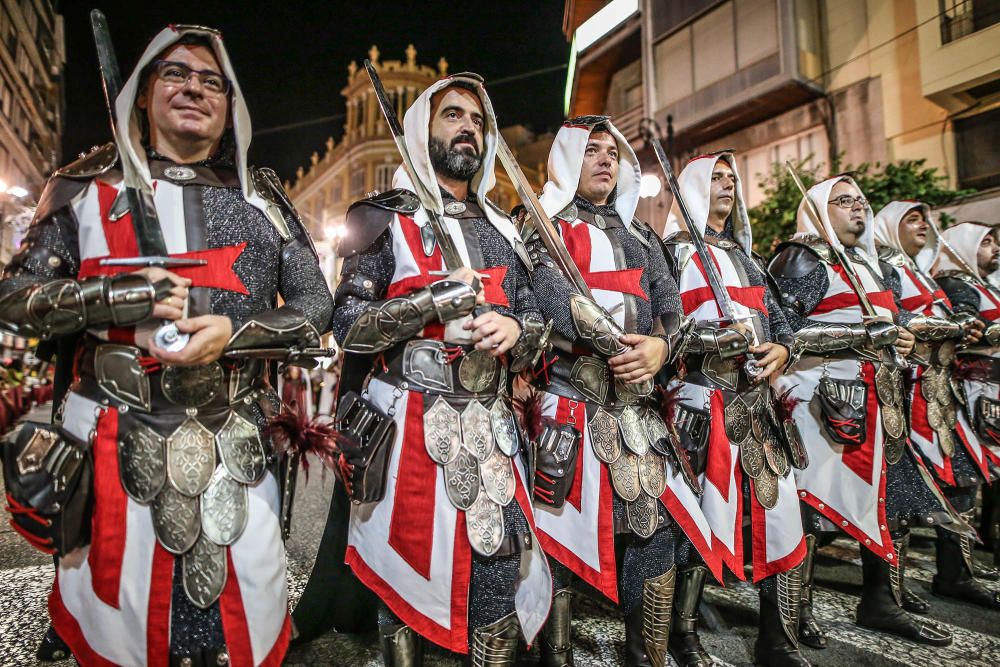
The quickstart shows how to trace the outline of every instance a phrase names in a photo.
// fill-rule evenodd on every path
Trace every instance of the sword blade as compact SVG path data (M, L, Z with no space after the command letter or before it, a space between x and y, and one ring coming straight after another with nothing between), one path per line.
M166 256L146 256L141 257L115 258L106 258L99 261L100 266L132 266L174 268L202 266L208 264L207 260L188 258L177 258Z
M113 137L123 164L123 169L127 169L124 158L125 153L122 149L122 141L128 139L117 136L117 120L115 103L121 91L121 75L106 18L100 10L94 8L90 15L93 35L101 73L105 98L111 124ZM127 187L124 192L129 209L139 251L143 256L161 256L167 254L162 232L149 193L140 193L136 188Z
M420 179L405 144L404 132L394 108L372 63L365 58L364 65L371 81L378 103L403 161L403 165L415 189L415 193L428 216L429 222L438 242L445 265L450 271L466 266L453 241L441 217L436 210L436 200L426 184Z
M531 219L532 223L560 270L581 294L593 300L590 288L586 284L578 267L570 255L559 233L547 215L517 161L503 137L498 135L498 157L504 169L510 178Z

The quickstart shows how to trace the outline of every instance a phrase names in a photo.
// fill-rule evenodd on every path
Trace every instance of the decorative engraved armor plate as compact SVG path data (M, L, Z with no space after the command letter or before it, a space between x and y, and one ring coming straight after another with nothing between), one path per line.
M658 501L654 498L644 493L640 493L638 498L634 501L626 503L626 514L629 526L636 535L642 538L647 538L653 535L657 527L659 518L656 505Z
M220 596L225 586L227 576L226 549L213 543L202 536L182 559L182 577L184 590L188 598L198 607L204 609L212 605Z
M517 428L512 413L506 404L506 399L501 395L494 402L490 410L491 425L495 442L500 451L507 456L514 456L519 448L519 441Z
M190 497L199 496L206 488L216 467L215 441L212 432L193 417L189 417L167 438L167 477L174 489Z
M440 343L430 340L417 340L408 342L404 348L403 359L403 374L407 381L429 390L450 393L454 390L452 370L443 363Z
M779 477L784 477L789 470L790 466L788 459L782 447L772 439L770 437L762 443L766 461L771 471Z
M752 482L756 498L765 509L772 509L776 506L778 499L778 480L771 471L765 469L759 477Z
M591 442L596 456L606 463L611 464L618 460L622 453L622 448L617 421L614 416L603 408L599 408L589 423Z
M495 381L499 366L497 359L484 350L471 350L464 355L459 363L458 375L459 381L463 388L472 393L480 393L487 389Z
M444 399L439 397L430 408L425 411L423 419L425 446L431 459L440 465L446 465L452 462L458 456L461 445L460 413Z
M885 459L887 464L894 465L900 461L904 452L904 441L899 439L887 439L885 443Z
M193 546L200 533L199 499L195 497L190 497L180 493L169 485L165 485L161 492L155 497L150 505L154 530L158 540L167 551L177 555L185 553Z
M189 367L167 366L162 370L161 385L164 396L175 405L194 408L203 406L215 399L224 388L224 374L220 364L214 362L206 365Z
M750 409L739 395L733 397L724 409L725 428L730 440L735 444L743 443L747 438L751 431L751 418Z
M668 442L670 435L667 427L660 415L651 408L646 408L643 418L643 421L650 444L652 446L662 453L667 452L669 447Z
M95 375L100 388L111 397L134 408L149 412L151 408L151 397L149 379L139 362L139 350L131 346L108 344L101 344L96 347L94 362Z
M896 405L883 405L881 408L881 418L883 427L887 438L893 440L901 439L904 433L905 425L905 420L901 406Z
M570 373L570 383L583 397L592 402L602 404L606 402L609 388L608 369L604 363L587 356L581 356L576 359Z
M752 439L748 439L746 442L742 443L739 447L741 465L744 472L751 477L755 479L761 475L766 466L765 456L762 444Z
M944 417L941 405L937 402L936 397L926 402L926 416L929 424L933 430L938 431L944 426Z
M623 442L630 450L638 456L644 456L649 450L649 442L647 433L644 425L637 412L632 406L628 406L621 413L618 418L618 424L621 430Z
M942 453L947 457L952 457L955 452L955 441L952 432L948 427L935 432L938 436Z
M658 498L666 491L667 482L666 459L654 450L650 450L638 459L640 484L645 493L654 498Z
M248 517L248 494L247 487L231 477L223 466L218 466L209 485L201 497L201 512L202 534L216 544L225 546L234 543L244 531Z
M638 457L630 451L624 450L617 460L609 465L613 487L622 499L628 501L635 501L641 493L641 487L639 477Z
M234 411L229 414L227 421L215 436L220 458L224 467L234 479L245 484L254 484L262 478L266 470L267 456L256 425Z
M461 445L457 456L450 462L444 465L446 491L453 505L457 508L463 510L468 510L480 494L481 481L479 474L479 465L475 455L467 448Z
M466 520L467 534L472 548L482 556L492 556L499 548L504 536L503 520L501 506L492 501L487 494L483 493L472 504L466 513Z
M461 413L461 422L462 440L464 444L476 457L480 463L487 461L494 449L492 426L489 412L479 401L472 399Z
M880 404L896 405L900 402L896 399L901 397L897 386L899 379L898 372L885 363L880 363L875 375L874 381Z
M652 379L646 380L640 383L631 383L615 378L614 383L616 394L620 402L632 405L639 403L644 398L649 396L653 390L653 383Z
M486 495L496 503L502 506L508 505L514 497L515 489L515 479L511 459L497 448L494 448L490 458L480 466L480 473L483 489Z
M166 439L142 423L134 422L119 443L118 452L119 467L123 488L132 499L145 505L156 496L164 486L166 479Z
M42 469L45 459L54 446L60 441L56 433L44 428L36 428L28 442L18 456L16 464L18 472L21 476L37 472Z
M927 402L931 402L937 400L938 382L940 378L940 374L937 368L931 366L925 370L920 379L921 387L921 392L924 398Z

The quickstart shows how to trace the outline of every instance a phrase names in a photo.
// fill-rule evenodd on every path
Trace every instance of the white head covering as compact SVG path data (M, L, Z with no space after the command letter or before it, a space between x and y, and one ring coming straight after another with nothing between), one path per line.
M431 161L429 147L431 112L431 101L434 94L456 83L471 87L478 96L482 105L485 124L483 131L483 146L481 166L472 179L471 189L483 211L487 210L486 197L495 185L494 165L496 160L498 131L495 113L480 76L470 73L459 73L437 81L420 94L406 112L403 119L404 140L418 178L429 188L437 214L443 214L443 201L437 183L437 178ZM413 191L414 187L402 164L394 174L393 186Z
M160 31L147 46L115 102L117 121L117 134L123 140L124 152L122 159L125 184L149 192L152 188L152 181L144 147L142 143L142 119L146 112L136 106L138 96L145 83L139 79L143 69L174 43L189 34L206 36L209 40L223 73L231 83L229 106L235 143L235 164L242 191L247 201L267 214L267 202L255 192L247 161L247 154L252 136L249 112L220 34L217 30L198 26L172 25Z
M619 159L619 167L614 199L614 206L623 223L627 226L631 224L638 204L641 175L641 171L637 157L626 139L606 116L582 116L565 121L555 136L548 158L548 180L544 186L540 201L547 215L552 218L572 202L577 192L589 137L594 127L600 124L606 125L617 144Z
M746 206L743 196L743 189L734 154L728 151L702 155L691 159L678 176L678 187L694 224L700 234L704 235L709 217L711 201L711 183L712 173L718 161L725 161L732 170L735 182L734 190L735 198L733 208L730 214L733 224L734 238L749 256L752 248L752 233ZM675 201L664 232L666 236L684 229L679 210Z
M816 184L807 191L807 195L818 211L823 230L817 228L812 217L807 211L807 204L805 198L802 199L797 211L797 233L793 236L816 235L825 240L829 239L840 251L845 249L838 237L829 218L828 204L832 190L837 183L846 182L853 185L861 192L860 188L851 176L839 175L825 180ZM861 251L861 257L878 276L879 270L874 240L874 223L872 208L866 204L865 209L865 227L856 249Z
M912 210L919 208L931 229L931 233L927 239L925 246L921 249L913 259L918 269L922 272L928 272L937 260L941 247L939 236L940 232L932 216L929 206L921 202L910 200L903 201L892 201L882 208L875 217L874 228L875 239L877 243L900 251L904 250L900 241L898 229L904 217Z
M953 270L967 272L970 267L976 277L981 277L979 273L977 256L979 247L985 237L997 228L975 222L962 222L948 228L941 233L943 237L969 268L953 258L948 250L942 252L935 267L936 272Z

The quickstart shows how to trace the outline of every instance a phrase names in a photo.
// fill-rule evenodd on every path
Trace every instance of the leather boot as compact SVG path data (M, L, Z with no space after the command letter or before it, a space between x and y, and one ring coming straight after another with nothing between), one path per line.
M812 595L813 591L815 556L817 546L815 535L807 534L805 538L806 546L806 554L802 566L802 585L798 636L801 643L807 646L818 649L826 649L828 642L828 638L826 633L817 622L813 613L813 602Z
M760 612L758 634L754 649L755 664L771 667L809 667L810 663L799 651L798 645L799 627L799 614L801 607L801 564L795 568L774 576L774 584L767 593L763 587L759 590Z
M52 662L66 660L72 656L71 651L55 630L50 623L36 651L36 658L42 662Z
M972 575L975 570L972 554L972 540L966 536L961 536L938 527L937 532L936 548L937 562L937 570L932 583L932 592L938 596L954 598L992 609L1000 609L1000 592L992 591Z
M571 607L572 595L570 589L566 588L554 592L550 613L539 635L539 644L542 667L573 667L574 663L573 658L571 634L571 626L572 614Z
M473 631L473 636L469 663L471 667L515 667L521 631L516 612L512 612L492 624L478 628Z
M423 639L411 628L403 624L387 624L379 626L379 639L385 667L423 667Z
M863 546L861 550L863 578L863 588L860 602L857 608L857 625L892 634L923 644L935 646L946 646L952 644L952 636L947 629L928 620L913 617L902 609L902 593L898 567L890 564Z
M919 614L927 614L930 610L930 604L911 590L906 584L905 576L906 562L910 538L910 533L908 532L901 538L894 541L894 547L897 553L902 596L902 608L909 612Z
M674 608L668 647L670 655L680 667L711 667L713 662L711 657L701 644L697 631L698 607L701 599L708 570L703 566L695 566L678 572L674 601Z

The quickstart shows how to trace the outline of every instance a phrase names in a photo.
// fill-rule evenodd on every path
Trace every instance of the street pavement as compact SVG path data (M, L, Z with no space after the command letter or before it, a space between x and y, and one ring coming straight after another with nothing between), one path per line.
M830 634L830 647L821 651L804 648L803 652L816 666L865 667L960 665L964 667L994 667L1000 664L1000 612L989 612L973 606L932 596L929 585L934 571L932 532L917 530L912 541L907 571L908 586L932 604L931 617L951 629L956 641L949 647L929 648L862 629L852 623L861 587L858 544L843 538L820 550L816 571L815 614ZM53 577L51 558L29 547L4 521L0 527L0 666L35 665L34 650L47 625L46 599ZM709 586L702 609L703 643L719 665L750 666L757 619L757 596L754 587L734 580L725 587ZM314 463L307 479L300 478L291 538L287 544L290 602L293 607L305 586L322 532L334 481L333 475ZM624 629L613 606L581 590L575 598L573 631L576 663L579 667L617 667L623 664ZM292 666L376 667L381 665L376 635L349 635L330 632L314 641L291 650L284 664ZM445 667L459 667L461 660L431 646L425 665ZM42 421L48 418L49 406L35 409L27 418ZM525 652L522 665L537 665L536 653ZM988 564L985 552L975 554L983 565ZM71 665L70 660L55 665Z

